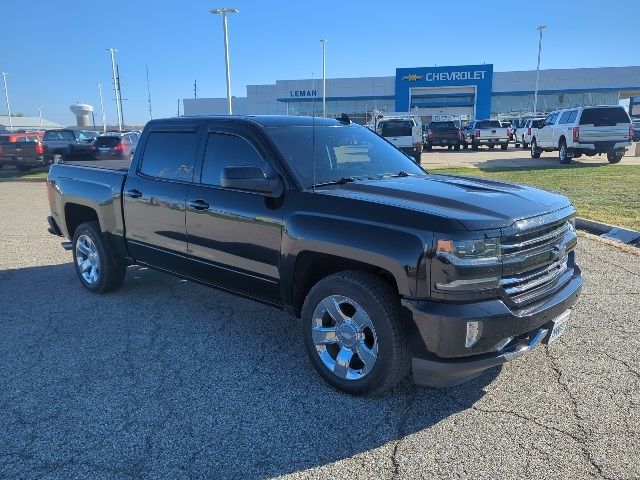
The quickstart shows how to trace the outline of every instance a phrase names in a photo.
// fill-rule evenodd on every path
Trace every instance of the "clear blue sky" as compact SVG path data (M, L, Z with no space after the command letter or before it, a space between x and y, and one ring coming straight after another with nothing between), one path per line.
M3 2L1 28L4 44L0 49L0 71L9 72L9 86L12 111L37 116L37 106L42 104L45 117L63 124L75 123L68 106L78 101L92 104L99 112L97 82L105 84L105 105L109 123L116 124L108 47L117 48L123 92L125 121L140 124L148 119L145 64L149 65L154 118L176 115L178 98L192 97L194 78L198 81L199 97L225 97L225 84L221 18L207 12L211 8L236 6L241 12L229 18L232 94L244 97L246 84L271 83L278 79L295 79L321 75L321 37L327 37L327 77L392 76L396 67L493 63L495 71L536 69L537 24L546 24L541 68L561 68L639 65L640 57L632 39L632 14L637 0L494 1L486 0L444 2L435 0L410 2L331 0L319 2L294 1L198 0L108 0L34 0L25 2ZM0 112L6 112L5 99L1 99Z

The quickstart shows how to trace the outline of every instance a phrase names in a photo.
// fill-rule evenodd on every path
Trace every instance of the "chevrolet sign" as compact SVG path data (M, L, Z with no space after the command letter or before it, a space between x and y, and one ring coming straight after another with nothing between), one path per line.
M423 76L421 75L415 74L411 74L409 75L405 75L402 80L406 80L410 82L420 80L422 80Z
M484 80L486 71L455 71L453 72L430 72L426 74L425 80L429 82L448 81L475 80Z

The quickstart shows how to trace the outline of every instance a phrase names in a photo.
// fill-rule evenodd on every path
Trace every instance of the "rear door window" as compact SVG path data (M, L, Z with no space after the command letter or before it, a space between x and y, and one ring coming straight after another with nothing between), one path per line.
M198 134L191 132L178 131L180 132L150 132L145 146L140 169L140 174L156 178L172 180L191 181L193 177L193 170L197 148Z
M570 123L569 120L570 117L572 112L570 111L566 111L568 112L563 112L560 118L559 124L565 124Z
M630 123L629 117L623 107L606 107L602 108L585 108L582 113L579 124L582 125L607 126L613 126L619 124L626 124Z

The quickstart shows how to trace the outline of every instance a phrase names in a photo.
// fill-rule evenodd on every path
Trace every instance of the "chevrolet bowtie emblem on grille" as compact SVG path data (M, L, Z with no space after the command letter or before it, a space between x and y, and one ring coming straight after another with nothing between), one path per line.
M561 245L553 248L552 253L554 260L560 260L564 258L566 253L566 247L565 245Z
M414 74L408 74L410 75L405 75L402 80L406 80L410 82L420 80L422 80L423 76L424 75Z
M20 148L16 148L15 152L16 150L16 152L20 152L23 150Z

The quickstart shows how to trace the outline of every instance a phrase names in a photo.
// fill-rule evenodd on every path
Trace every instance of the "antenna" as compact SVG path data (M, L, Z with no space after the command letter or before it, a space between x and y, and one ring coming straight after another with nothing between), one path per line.
M148 95L148 104L150 119L153 119L152 112L152 108L150 91L149 80L149 73L148 64L146 64L146 76Z
M315 192L316 176L316 165L315 142L315 94L312 101L312 154L313 176L313 181L312 186L313 192ZM313 78L313 74L312 72L311 84L312 90L314 85Z

